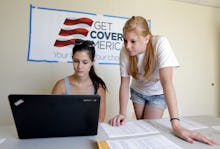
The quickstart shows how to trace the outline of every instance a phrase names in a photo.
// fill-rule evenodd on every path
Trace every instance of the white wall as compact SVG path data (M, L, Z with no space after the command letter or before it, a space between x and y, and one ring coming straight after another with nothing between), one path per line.
M8 124L13 123L12 117L8 102L7 96L11 93L50 93L55 81L64 77L72 73L72 65L64 63L35 63L26 61L28 46L29 22L29 5L61 9L89 12L99 14L107 14L111 15L129 17L133 15L139 15L152 19L152 30L153 34L159 34L166 35L169 39L179 61L182 66L175 71L175 76L174 81L177 93L180 111L180 116L207 115L219 116L220 112L219 92L219 78L220 70L218 66L220 62L218 58L220 55L220 9L177 2L169 0L140 0L135 2L126 0L86 0L82 1L78 0L45 0L41 1L37 0L22 0L18 2L17 0L1 0L0 11L1 25L0 30L1 52L0 65L1 71L0 84L0 124ZM98 73L105 81L108 87L109 91L107 95L107 114L106 121L118 112L118 91L120 78L119 75L119 66L101 65L96 65L96 69ZM133 109L129 101L128 113L129 117L133 119ZM210 85L214 82L214 86ZM167 111L165 116L168 116Z

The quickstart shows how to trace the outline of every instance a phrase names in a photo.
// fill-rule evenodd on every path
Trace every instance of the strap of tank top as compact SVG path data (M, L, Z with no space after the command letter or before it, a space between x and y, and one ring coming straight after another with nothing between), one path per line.
M93 95L95 95L95 90L94 86L92 86L91 93Z
M66 95L70 95L70 84L69 79L70 78L66 77L64 79L66 91Z

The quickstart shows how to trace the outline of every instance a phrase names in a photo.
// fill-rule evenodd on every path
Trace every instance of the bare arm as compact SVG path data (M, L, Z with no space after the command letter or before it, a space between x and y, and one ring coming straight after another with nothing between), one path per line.
M123 125L126 121L127 106L128 102L129 94L130 78L131 77L121 77L121 81L119 95L119 101L120 107L119 114L114 117L110 120L109 119L109 124L113 126L118 126Z
M119 93L119 101L120 107L119 114L127 116L126 115L127 111L127 107L129 96L129 91L130 81L130 77L121 77L121 81Z
M100 97L100 103L99 118L99 122L103 122L105 118L106 110L106 90L100 86L97 92L97 93Z
M178 118L178 112L176 95L172 80L172 76L173 68L171 67L167 67L165 68L161 68L160 71L160 76L161 82L164 92L164 94L168 108L169 114L170 114L170 118ZM176 119L171 121L173 132L177 137L181 138L186 141L190 143L194 143L195 140L198 141L211 145L218 144L215 141L194 131L191 131L180 126L180 124L179 120Z
M170 117L171 118L176 118L180 117L178 115L178 111L176 95L175 90L173 84L172 78L173 68L171 67L167 67L165 68L161 68L160 71L160 78L164 93L165 99L167 104ZM178 127L179 125L179 121L175 120L171 122L173 127Z

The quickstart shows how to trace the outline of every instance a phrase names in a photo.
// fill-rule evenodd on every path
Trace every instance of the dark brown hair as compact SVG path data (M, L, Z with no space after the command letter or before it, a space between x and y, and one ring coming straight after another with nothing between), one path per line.
M82 40L80 39L81 40L77 40L76 39L75 44L72 51L72 56L78 51L87 51L88 54L90 59L94 62L95 56L95 46L93 41L86 40ZM95 94L96 94L98 89L100 85L106 90L107 88L104 81L97 75L95 71L94 66L91 66L89 73L89 75L93 83L93 85L95 89Z

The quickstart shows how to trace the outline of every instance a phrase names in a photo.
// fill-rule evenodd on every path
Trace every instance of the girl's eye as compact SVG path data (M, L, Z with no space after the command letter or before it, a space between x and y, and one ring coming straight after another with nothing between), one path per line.
M83 64L88 64L88 62L87 61L83 61Z
M135 43L137 41L132 40L131 43Z
M80 61L76 60L73 60L74 63L78 63Z

